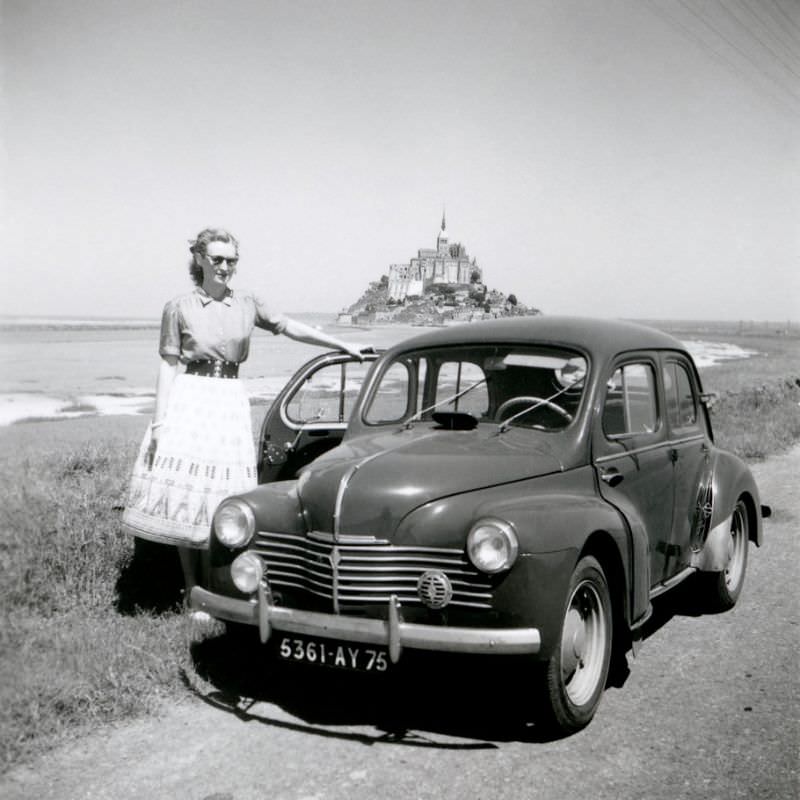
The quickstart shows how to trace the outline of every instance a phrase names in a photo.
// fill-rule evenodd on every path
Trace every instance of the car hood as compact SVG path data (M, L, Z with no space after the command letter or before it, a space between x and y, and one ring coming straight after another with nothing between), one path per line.
M449 431L413 428L369 435L351 439L317 459L303 471L298 484L298 491L307 525L313 530L333 532L335 525L341 535L371 535L384 538L390 535L405 516L418 507L439 498L552 473L563 469L562 463L549 446L513 431L498 435L496 426L482 426L474 431Z

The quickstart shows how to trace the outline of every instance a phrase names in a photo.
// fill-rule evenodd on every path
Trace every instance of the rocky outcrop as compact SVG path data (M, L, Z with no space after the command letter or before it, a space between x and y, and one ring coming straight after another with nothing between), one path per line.
M520 303L513 293L508 294L492 289L488 289L484 283L477 281L467 284L434 284L424 289L420 295L409 295L399 302L390 297L388 276L384 275L379 281L372 282L358 300L340 313L338 319L339 323L356 325L397 323L425 325L442 325L508 316L541 314L539 309Z

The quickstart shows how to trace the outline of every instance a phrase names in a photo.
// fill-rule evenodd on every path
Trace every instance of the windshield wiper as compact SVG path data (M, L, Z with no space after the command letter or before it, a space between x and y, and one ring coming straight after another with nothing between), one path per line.
M472 384L463 390L450 397L441 400L426 408L422 409L411 416L402 423L405 429L410 429L415 421L420 421L425 414L433 411L443 405L454 402L462 397L477 387L487 382L487 378L485 377Z

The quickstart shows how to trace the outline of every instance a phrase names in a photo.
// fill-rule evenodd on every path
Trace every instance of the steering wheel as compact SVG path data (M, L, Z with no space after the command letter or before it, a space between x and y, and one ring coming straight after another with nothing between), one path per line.
M535 396L518 396L505 401L501 404L496 413L496 420L502 423L504 412L516 405L526 404L532 406L536 405L538 407L544 406L552 410L557 413L569 422L574 416L553 401Z

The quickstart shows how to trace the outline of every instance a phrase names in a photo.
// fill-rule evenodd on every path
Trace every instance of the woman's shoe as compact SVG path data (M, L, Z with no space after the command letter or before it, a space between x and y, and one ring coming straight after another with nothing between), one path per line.
M214 633L216 622L212 616L205 611L201 610L194 610L189 612L190 630L191 638L195 641L201 641Z

